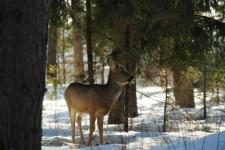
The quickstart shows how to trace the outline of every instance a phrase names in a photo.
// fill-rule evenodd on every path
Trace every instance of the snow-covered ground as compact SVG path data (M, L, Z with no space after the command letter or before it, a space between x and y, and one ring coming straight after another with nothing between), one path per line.
M98 130L97 128L94 134L92 147L80 145L80 139L78 130L76 127L76 141L77 145L73 145L71 142L70 122L67 107L62 95L58 95L57 100L50 100L46 97L44 101L42 126L43 130L42 145L42 150L64 150L75 149L86 150L93 149L110 150L128 149L135 150L139 149L154 150L225 150L225 104L215 105L208 100L208 120L201 120L203 112L201 98L203 96L196 91L195 94L196 109L181 109L175 106L168 106L168 113L169 118L168 123L168 128L169 132L162 132L163 118L163 114L165 95L162 88L158 87L141 87L137 86L137 92L138 106L139 116L129 120L130 129L128 133L123 132L123 125L107 125L107 115L104 121L104 142L108 144L100 145L96 145L98 142ZM88 129L89 127L88 116L84 116L82 123L84 132L85 140L88 140ZM58 93L62 93L63 89L62 90Z

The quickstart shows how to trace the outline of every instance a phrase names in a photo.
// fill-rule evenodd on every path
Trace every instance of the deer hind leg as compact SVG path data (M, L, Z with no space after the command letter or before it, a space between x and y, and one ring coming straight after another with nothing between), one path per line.
M88 145L91 145L91 141L93 133L95 129L95 123L96 117L94 113L92 114L91 112L90 117L90 123L89 136L89 141Z
M69 112L70 116L71 126L72 137L72 141L75 145L75 123L76 111L73 109L69 108Z
M97 116L97 121L99 133L99 136L100 144L103 144L103 123L104 115L100 114Z
M85 144L84 137L83 138L83 133L81 123L82 117L82 113L78 113L77 119L78 127L80 132L81 140L81 144Z

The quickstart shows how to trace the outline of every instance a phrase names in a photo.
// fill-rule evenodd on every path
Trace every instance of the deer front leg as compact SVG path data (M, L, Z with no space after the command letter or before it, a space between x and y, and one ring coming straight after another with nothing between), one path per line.
M72 136L71 134L72 138L72 141L75 145L75 122L76 112L72 109L70 107L69 112L71 124L71 128Z
M95 129L95 122L96 118L94 113L91 113L90 116L90 128L89 137L89 141L88 145L91 145L91 141L93 133Z
M81 123L82 118L82 114L80 112L77 117L78 128L79 128L81 139L81 144L85 144L83 134Z
M104 115L100 114L97 116L97 121L99 133L99 136L100 144L103 144L103 123Z

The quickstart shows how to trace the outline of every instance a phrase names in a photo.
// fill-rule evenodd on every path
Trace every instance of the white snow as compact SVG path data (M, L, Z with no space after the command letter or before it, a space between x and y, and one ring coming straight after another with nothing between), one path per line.
M161 133L163 122L163 112L165 96L163 88L157 87L144 87L138 86L136 90L144 94L137 93L139 116L128 120L130 129L128 133L123 132L123 125L107 125L107 115L104 121L104 142L108 143L110 144L99 145L95 146L98 142L98 130L97 128L94 134L92 147L80 145L80 135L76 126L76 145L73 145L71 141L70 122L67 107L62 95L64 85L60 90L57 100L50 100L46 95L43 106L43 117L42 126L43 130L42 145L42 150L67 150L74 149L87 150L91 149L96 150L113 150L126 149L135 150L139 149L150 150L219 150L225 150L225 104L215 105L208 100L208 119L204 120L201 120L203 112L202 108L201 97L202 95L195 91L195 95L196 109L181 109L177 107L168 106L168 112L169 118L168 125L169 132ZM89 121L88 116L84 116L82 122L85 139L86 142L88 139L88 135ZM172 94L169 96L173 97Z

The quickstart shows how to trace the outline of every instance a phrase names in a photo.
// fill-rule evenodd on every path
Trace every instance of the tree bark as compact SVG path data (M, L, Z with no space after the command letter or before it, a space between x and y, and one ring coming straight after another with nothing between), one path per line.
M207 117L207 108L206 99L207 85L207 78L206 80L207 76L207 69L205 64L204 63L203 77L203 106L204 104L203 109L203 119L206 119Z
M73 41L74 59L74 69L75 81L81 81L83 79L84 73L84 68L83 51L82 38L81 27L77 24L81 22L81 21L80 17L81 13L78 6L80 6L80 1L74 0L72 0L71 3L71 10L72 8L71 16L73 23L72 21L73 33Z
M162 76L161 77L165 79L162 81L166 81L165 82L161 82L161 84L163 84L165 88L165 100L164 109L163 124L163 132L166 132L168 127L168 116L167 112L168 100L168 96L169 92L168 87L168 72L166 68L164 67L163 66L164 70L162 73Z
M111 124L124 124L125 112L125 88L123 88L123 90L120 96L112 108L111 112L109 114L108 123ZM112 56L115 62L121 64L125 65L125 63L124 58L122 61L121 59L117 57L117 54L123 53L118 49L113 49Z
M81 81L83 77L84 71L84 67L83 54L82 39L82 35L80 29L75 27L74 25L73 27L73 42L74 58L74 68L75 80L77 81Z
M105 82L105 68L104 55L104 48L103 48L100 50L101 52L100 56L101 54L100 58L101 66L102 64L101 71L101 83L104 84Z
M45 72L46 50L47 39L48 3L44 0L27 0L22 2L15 0L10 1L5 0L1 1L0 14L1 18L0 25L0 97L0 149L3 150L13 149L20 150L41 150L41 140L42 132L41 128L42 110L42 105L45 88Z
M138 115L136 91L136 83L135 83L128 86L126 86L124 91L123 92L123 96L121 96L112 109L112 110L109 116L109 123L120 124L120 123L124 123L124 130L127 131L128 131L128 117L135 117ZM121 53L121 55L126 54L128 51L130 47L130 34L129 27L128 24L124 32L124 46L123 51L114 50L113 53L116 54ZM128 70L130 72L134 75L135 75L136 64L135 63L130 61L129 58L124 58L125 56L123 58L123 60L116 58L115 57L117 63L123 64ZM122 116L123 113L123 118L121 118Z
M125 86L125 104L124 108L125 106L124 127L124 131L128 132L128 126L129 128L128 121L128 117L136 117L138 115L137 108L136 88L136 83L134 84L132 84ZM129 24L127 24L125 30L124 44L124 48L127 54L130 49L131 45L130 47L130 28ZM125 60L125 65L129 72L131 72L134 76L135 74L136 65L135 62L130 62L130 57L127 57Z
M137 117L138 115L137 101L136 90L136 77L132 84L129 84L129 91L128 98L129 96L128 109L128 117ZM136 64L131 62L130 63L129 71L134 75L135 75Z
M174 91L174 93L176 105L178 105L182 108L195 108L194 97L193 87L193 83L192 80L188 79L187 79L182 75L181 70L176 68L177 69L173 69Z
M61 49L61 53L62 67L62 81L64 85L66 82L66 65L65 50L66 46L65 35L65 31L63 27L62 32L62 38Z
M86 0L86 36L87 48L88 64L88 78L89 84L93 84L94 83L94 79L93 64L93 60L92 43L92 35L91 18L91 13L92 15L91 8L91 0Z
M164 65L160 64L159 67L159 76L160 80L159 78L160 82L160 86L163 87L165 86L166 80L165 76L166 74L166 67L165 69Z
M124 122L124 101L125 103L124 98L124 88L122 93L115 104L114 105L110 113L109 114L108 123L111 124L123 124Z

